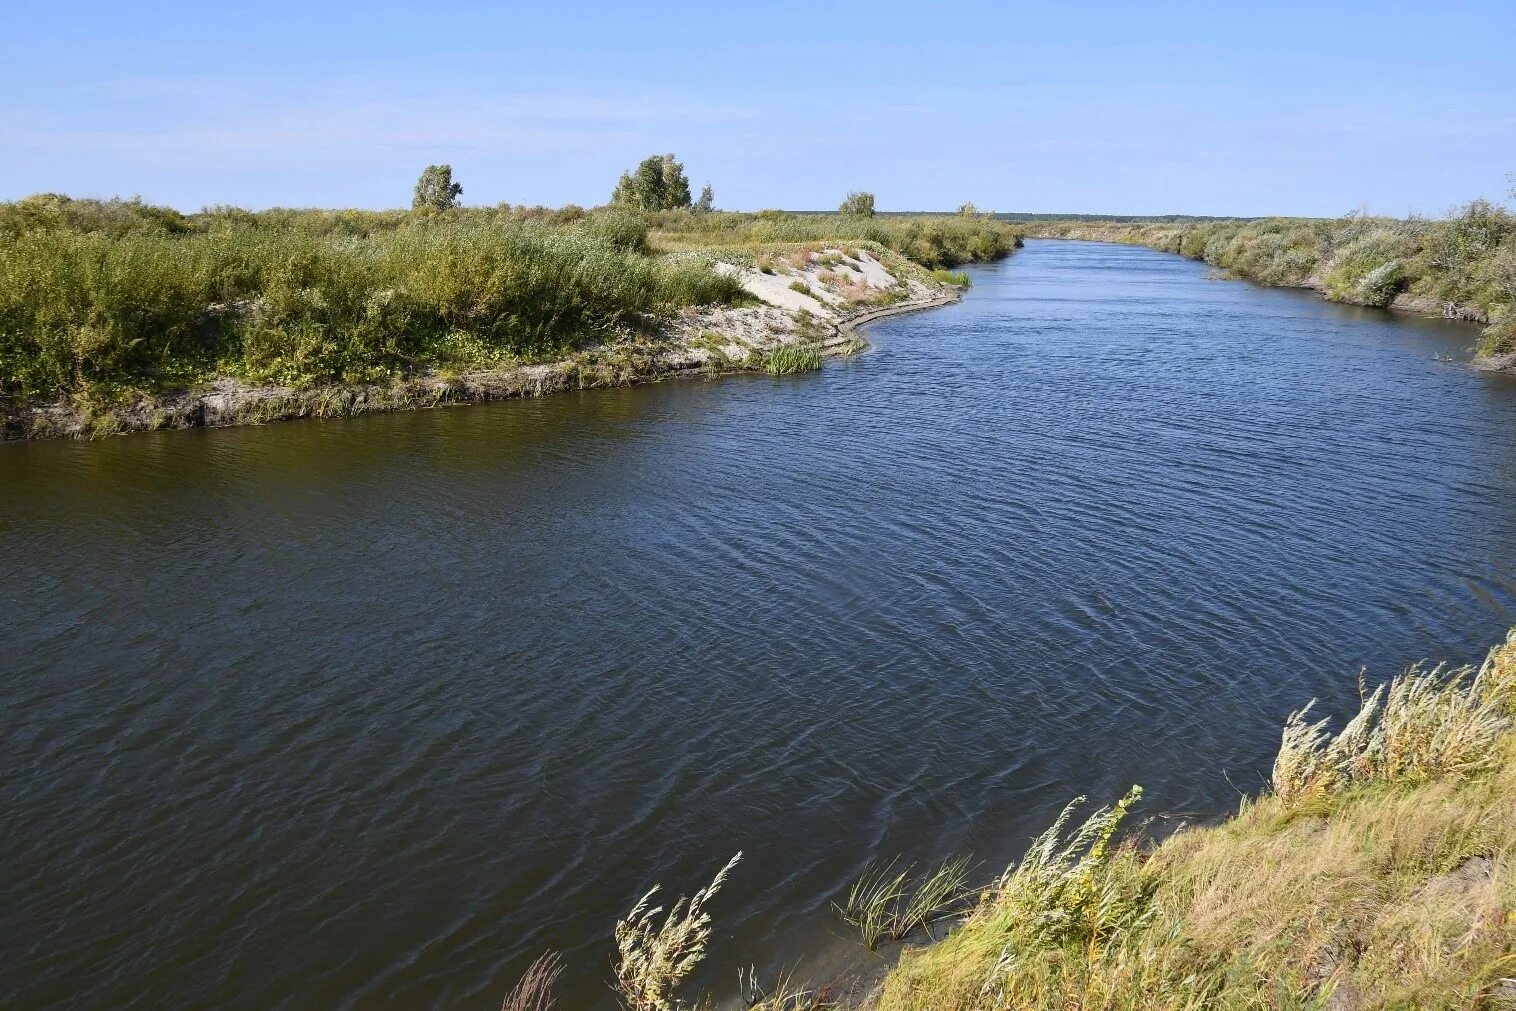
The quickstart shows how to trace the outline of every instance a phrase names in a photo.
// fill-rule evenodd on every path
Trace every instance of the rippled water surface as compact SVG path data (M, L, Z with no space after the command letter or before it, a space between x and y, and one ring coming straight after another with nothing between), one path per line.
M0 445L0 832L0 1006L492 1007L537 952L559 947L570 960L568 1007L606 1006L611 924L651 882L693 890L737 849L747 855L720 898L708 983L728 991L736 965L778 965L844 944L825 906L871 856L1010 858L1076 792L1106 801L1141 781L1151 815L1216 814L1262 782L1284 713L1314 695L1341 711L1361 664L1380 677L1419 657L1474 659L1516 616L1516 385L1433 359L1466 356L1475 331L1332 306L1307 295L1206 278L1203 266L1140 248L1036 241L1006 263L974 270L975 288L963 304L874 326L875 351L808 376L693 382L349 421L136 436L92 444Z

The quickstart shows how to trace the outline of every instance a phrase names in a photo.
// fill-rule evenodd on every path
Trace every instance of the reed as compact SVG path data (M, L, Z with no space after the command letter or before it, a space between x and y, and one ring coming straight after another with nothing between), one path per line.
M553 993L557 980L565 967L561 957L557 952L548 951L533 962L521 979L503 1001L500 1011L551 1011L557 1005Z
M881 864L871 863L867 864L842 904L834 904L834 908L841 919L859 930L865 947L872 951L877 949L881 941L894 936L899 914L898 907L908 894L908 884L911 869L909 865L897 868L899 862L897 858Z
M709 939L711 917L704 907L720 889L743 855L738 851L715 876L710 884L690 898L680 898L659 922L663 907L648 904L660 888L656 885L640 898L625 919L618 921L614 930L616 945L615 976L617 991L627 1011L675 1011L680 1005L674 993L678 986L704 957Z
M955 908L970 894L967 886L969 858L965 856L946 860L916 881L908 899L895 918L892 934L896 940L901 940L917 929L929 931L932 924Z
M763 356L762 367L772 375L784 375L821 369L823 358L820 348L814 344L805 341L777 346Z

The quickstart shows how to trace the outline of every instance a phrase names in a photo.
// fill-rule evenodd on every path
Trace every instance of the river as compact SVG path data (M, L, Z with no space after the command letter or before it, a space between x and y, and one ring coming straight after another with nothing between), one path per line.
M738 965L824 964L851 944L826 907L870 858L973 853L987 875L1079 793L1105 803L1140 782L1156 828L1225 812L1264 783L1285 714L1314 696L1338 714L1355 700L1359 667L1382 679L1419 657L1473 661L1516 620L1516 383L1464 368L1475 330L1328 304L1309 294L1209 278L1204 265L1141 248L1037 240L1003 263L970 269L975 287L959 305L875 324L872 351L809 375L696 381L329 422L0 446L0 688L3 838L0 1004L7 1007L492 1007L544 948L565 952L565 1007L608 1007L612 923L651 884L692 892L738 849L746 855L712 908L717 923L703 984L730 994Z

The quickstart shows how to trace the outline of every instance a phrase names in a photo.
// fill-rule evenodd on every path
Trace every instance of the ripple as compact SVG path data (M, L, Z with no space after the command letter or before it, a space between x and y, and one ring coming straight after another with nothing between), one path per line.
M0 551L7 560L0 827L6 840L0 1005L491 1006L543 948L562 948L572 965L567 1004L604 1007L612 923L655 881L674 894L696 888L736 849L748 854L715 910L722 930L705 978L723 987L737 964L784 965L837 944L825 905L869 859L903 854L923 862L972 849L990 874L1078 792L1106 801L1142 781L1152 813L1216 814L1265 775L1283 714L1313 696L1334 712L1354 700L1359 666L1381 677L1420 657L1472 660L1516 615L1516 386L1430 361L1469 344L1468 331L1206 278L1203 266L1145 249L1036 242L1003 264L973 269L975 289L956 307L876 323L870 353L807 377L676 384L328 423L0 447Z

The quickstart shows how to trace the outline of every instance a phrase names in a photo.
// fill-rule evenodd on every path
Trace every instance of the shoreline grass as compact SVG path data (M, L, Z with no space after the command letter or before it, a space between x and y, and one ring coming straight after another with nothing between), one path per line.
M1021 241L1013 228L981 220L671 211L641 213L621 208L469 208L384 211L208 208L192 215L134 200L78 200L48 193L0 205L0 418L43 405L67 404L84 418L111 419L113 411L145 398L205 387L215 379L296 391L373 386L564 359L580 349L657 333L659 321L690 307L743 305L752 301L735 279L715 269L715 254L760 244L759 264L810 252L804 243L850 248L869 243L928 269L1007 255ZM776 366L784 373L812 367L801 354Z
M780 1011L863 1008L873 1011L1311 1011L1417 1009L1443 1011L1498 1011L1516 1002L1516 629L1476 669L1414 666L1361 698L1360 711L1334 733L1326 721L1308 722L1309 704L1285 721L1270 793L1244 799L1237 813L1217 824L1182 829L1153 846L1123 829L1143 794L1140 787L1079 820L1079 797L989 885L972 893L964 888L967 860L951 860L917 879L900 860L868 866L835 910L858 928L869 950L907 935L962 900L971 904L960 926L939 942L904 949L897 965L863 1004L836 1004L837 980L816 988L789 971L764 988L751 970L738 978L748 1006ZM707 887L660 918L648 892L615 928L617 989L625 1011L675 1011L716 1006L709 997L691 1004L675 992L705 954L712 930L706 905L738 861L734 857ZM505 1006L550 1007L536 964ZM522 991L547 1004L520 1005Z
M1475 200L1442 219L1397 219L1355 214L1333 219L1284 218L1165 221L1070 220L1027 223L1028 234L1046 237L1084 238L1142 245L1200 260L1228 274L1267 285L1316 288L1333 301L1379 308L1399 306L1483 325L1478 351L1485 357L1516 353L1516 215L1486 200Z
M1360 712L1336 734L1296 712L1285 727L1271 795L1245 801L1237 815L1216 826L1182 830L1147 852L1134 840L1112 844L1128 799L1091 817L1065 844L1056 842L1069 812L985 893L965 926L941 944L907 952L879 995L878 1011L998 1011L1009 1008L1152 1009L1496 1009L1516 1002L1516 774L1516 637L1515 632L1477 670L1414 667L1364 698Z

